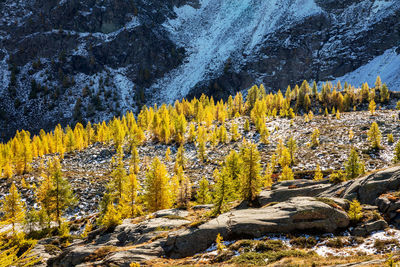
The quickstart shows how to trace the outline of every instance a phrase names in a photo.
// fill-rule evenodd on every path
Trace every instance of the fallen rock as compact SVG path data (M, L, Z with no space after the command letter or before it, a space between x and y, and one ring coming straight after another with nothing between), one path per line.
M376 221L368 222L362 225L355 227L351 233L355 236L362 236L364 237L371 234L372 233L377 231L386 229L388 226L387 222L384 220L378 220Z
M119 240L114 245L125 245L126 243L139 244L143 243L148 241L154 237L160 232L170 230L190 223L190 221L181 219L171 219L163 217L154 218L141 223L136 224L132 224L130 219L124 220L122 224L116 227L116 228L112 234L111 240Z
M276 183L272 185L271 190L266 190L261 192L259 198L259 202L261 206L265 205L271 202L282 202L287 200L293 197L302 196L314 197L323 192L327 190L332 186L328 180L321 181L299 180L292 180L290 181L285 181Z
M382 195L376 200L376 202L379 208L379 211L383 213L384 217L391 223L397 226L400 226L400 198L390 193Z
M205 210L210 210L215 206L212 204L205 204L201 205L196 205L191 208L194 210L200 210L204 209Z
M165 239L159 240L152 243L140 247L119 251L112 253L108 256L102 261L98 263L98 266L114 266L129 267L132 262L138 263L142 263L147 261L161 257L164 253L162 247L165 241Z
M344 182L334 186L318 195L324 197L335 197L344 198L350 200L356 198L363 204L367 204L374 205L377 198L384 193L397 190L400 188L400 165L395 167L389 168L357 179Z
M167 209L165 210L161 210L153 213L153 215L155 218L164 217L173 217L171 216L179 217L183 218L188 216L189 214L190 213L186 210L174 209Z
M49 260L50 266L57 266L61 267L74 266L89 262L91 266L129 266L129 263L135 261L140 262L159 257L163 251L161 243L166 238L157 240L149 244L145 242L156 239L164 232L181 226L190 223L190 221L181 219L171 219L163 217L158 217L139 223L132 223L132 219L125 219L122 224L118 226L110 233L105 233L104 230L98 231L94 234L88 234L98 238L93 240L89 239L87 243L83 242L71 246L58 256ZM98 252L108 248L122 248L105 253L107 255L101 262L95 263L92 262L96 254L101 254ZM129 246L136 246L133 248L129 248ZM128 246L127 250L124 246Z
M311 230L318 230L324 232L332 232L339 228L348 227L349 221L347 214L343 211L311 197L296 197L287 201L270 206L259 208L235 210L224 214L196 228L180 230L171 233L168 238L165 246L166 254L173 258L179 258L189 256L207 249L215 240L218 233L222 235L225 240L245 238L255 238L260 237L268 233L289 233L298 230L304 231Z

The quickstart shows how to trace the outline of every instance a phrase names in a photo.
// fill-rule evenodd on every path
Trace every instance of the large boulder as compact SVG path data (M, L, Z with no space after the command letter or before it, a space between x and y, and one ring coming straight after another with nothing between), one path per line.
M243 238L255 238L260 237L268 233L288 233L296 231L318 230L324 232L332 232L339 228L343 228L348 226L349 222L348 216L343 210L311 197L296 197L287 201L273 205L258 208L234 210L224 214L196 228L180 230L174 232L170 234L167 240L165 248L167 255L174 258L186 257L205 250L214 242L218 233L222 235L225 240Z
M386 192L391 191L398 190L400 187L400 166L395 166L363 177L358 179L347 181L334 186L320 194L319 196L324 197L337 197L346 199L351 200L356 198L363 204L367 204L374 205L379 196Z
M306 196L313 197L327 190L331 187L331 185L328 180L320 181L315 181L305 180L296 180L284 181L276 183L272 185L271 190L261 192L259 197L259 201L262 206L267 204L271 202L280 202L285 201L293 197L302 196Z
M390 193L382 195L375 201L379 208L379 211L383 214L386 220L395 225L399 227L400 225L400 196L396 194L393 194Z
M130 219L124 220L122 224L118 226L111 232L106 232L99 230L89 234L90 238L84 242L77 243L69 247L62 253L56 257L52 258L48 261L48 265L64 267L85 264L96 266L92 261L97 260L97 255L102 255L99 266L129 266L129 262L141 262L159 257L163 254L162 243L166 240L161 238L166 231L177 228L189 223L190 221L178 218L177 219L164 217L155 217L136 224ZM157 240L155 242L146 243L152 240Z

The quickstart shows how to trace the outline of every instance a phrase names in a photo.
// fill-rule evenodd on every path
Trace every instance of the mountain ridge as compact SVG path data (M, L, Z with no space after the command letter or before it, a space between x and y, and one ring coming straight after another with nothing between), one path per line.
M198 1L119 1L113 0L81 2L76 0L50 1L37 0L27 1L17 1L5 0L0 3L0 9L4 15L0 25L0 115L0 127L3 140L12 136L17 129L27 129L36 133L40 128L51 129L58 123L65 125L88 120L96 122L123 114L128 110L138 111L142 105L174 101L183 97L200 96L203 92L218 99L248 88L254 84L263 84L270 90L284 89L303 80L322 82L343 78L358 86L369 77L374 80L377 75L381 75L391 90L398 90L399 80L390 75L396 71L394 63L385 68L361 68L369 62L383 64L378 59L383 56L397 62L400 39L400 3L393 1L321 1L305 0L263 1L249 0L238 3L208 0ZM370 73L360 76L360 70Z

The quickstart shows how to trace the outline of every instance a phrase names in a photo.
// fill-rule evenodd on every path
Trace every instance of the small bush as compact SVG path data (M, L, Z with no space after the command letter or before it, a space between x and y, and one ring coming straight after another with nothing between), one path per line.
M376 239L374 243L374 247L377 251L379 253L386 253L391 252L394 247L398 247L400 244L398 240L394 238L392 239L384 240Z
M335 172L331 174L329 178L330 182L334 184L338 184L345 181L346 179L346 177L342 171L337 171L339 172Z
M110 253L116 250L116 248L112 246L103 246L105 247L101 247L85 258L85 261L90 262L96 261L105 257Z
M237 257L233 258L231 262L241 265L253 265L260 266L272 263L281 260L282 258L289 257L301 257L305 258L307 257L311 257L315 254L313 253L309 253L299 250L282 250L284 251L272 252L263 252L265 253L250 252L244 253Z
M326 242L326 246L334 248L342 248L346 245L342 238L338 237L335 237L337 238L330 239Z
M317 243L317 240L313 237L307 237L309 238L303 237L295 237L297 238L293 238L290 242L290 244L296 247L301 248L310 248L314 247Z
M350 219L353 223L355 223L359 222L362 218L363 217L362 208L360 202L356 199L354 199L351 203L350 201L350 206L349 208L348 215Z
M56 255L62 251L60 248L54 245L50 244L45 244L44 246L46 253L50 254L51 255Z
M280 251L288 248L286 246L281 240L266 240L268 241L263 241L257 242L254 248L256 252L278 251Z

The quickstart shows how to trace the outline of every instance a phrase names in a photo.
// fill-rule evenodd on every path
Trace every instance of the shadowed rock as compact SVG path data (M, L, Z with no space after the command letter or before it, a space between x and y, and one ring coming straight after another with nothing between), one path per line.
M168 238L165 248L170 257L175 258L186 257L205 250L214 242L219 232L226 240L242 238L255 238L260 237L268 233L289 233L298 230L306 231L309 230L318 230L324 232L332 232L339 228L348 227L349 221L347 214L343 211L310 197L297 197L281 203L257 209L248 209L236 210L223 214L216 218L194 229L189 229L173 232Z

